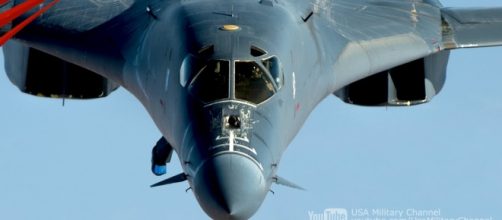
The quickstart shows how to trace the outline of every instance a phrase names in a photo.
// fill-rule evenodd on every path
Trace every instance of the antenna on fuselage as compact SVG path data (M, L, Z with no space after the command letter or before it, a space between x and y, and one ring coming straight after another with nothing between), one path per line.
M157 15L155 15L150 6L149 4L146 8L147 15L148 13L153 19L158 20L158 19Z

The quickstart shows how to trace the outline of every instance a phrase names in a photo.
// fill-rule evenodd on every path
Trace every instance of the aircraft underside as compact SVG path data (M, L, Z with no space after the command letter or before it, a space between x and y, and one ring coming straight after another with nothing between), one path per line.
M187 1L139 0L110 0L104 1L82 0L1 0L0 5L0 20L6 72L10 80L24 93L44 97L70 99L85 99L104 98L121 86L134 95L149 113L162 135L153 148L151 170L156 176L164 175L174 152L182 164L180 173L157 183L153 187L187 181L202 209L213 219L248 219L257 211L274 183L298 189L303 188L277 175L282 155L316 105L327 96L335 95L346 103L365 106L409 106L427 103L440 92L445 82L448 59L451 49L502 45L502 9L467 9L445 8L437 1L357 0L325 1L321 0L294 2L266 0L252 1L191 0Z

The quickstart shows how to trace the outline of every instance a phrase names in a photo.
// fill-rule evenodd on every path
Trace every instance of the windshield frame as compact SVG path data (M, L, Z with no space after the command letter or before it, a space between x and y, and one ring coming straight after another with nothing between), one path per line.
M187 88L189 93L194 97L195 97L204 103L211 103L223 100L231 99L232 95L232 91L230 86L233 74L232 71L232 61L227 59L211 59L206 61L204 65L200 65L200 70L195 74L193 74L193 76L189 81ZM227 64L227 72L228 70L226 81L227 87L226 97L223 97L215 99L209 100L205 100L198 95L194 92L194 89L198 82L198 80L201 76L202 74L207 73L209 73L204 71L210 66L211 62L222 62Z
M277 94L281 90L284 85L284 75L281 62L275 55L267 55L265 56L256 57L256 59L204 59L206 62L200 62L202 61L199 57L191 55L191 64L198 64L192 68L192 74L188 74L186 81L186 87L189 93L195 98L206 104L214 103L229 100L233 100L245 102L257 106L265 103ZM266 80L270 82L272 86L272 94L265 99L255 102L255 101L242 98L237 98L236 83L236 67L238 62L247 63L251 63L257 66L265 76ZM228 89L227 96L215 99L205 100L193 90L201 76L209 66L211 62L217 62L219 61L228 64L227 89ZM269 69L264 66L263 62L273 58L277 59L279 67L279 72L280 82L277 82L273 75L271 74ZM198 68L197 72L194 71Z
M231 80L232 87L231 88L231 95L232 99L244 101L250 103L254 105L259 105L266 102L267 101L277 94L278 90L277 87L274 82L273 78L269 72L261 63L256 61L257 60L233 60L232 64L232 72L233 72ZM255 101L237 97L237 92L236 77L237 71L236 69L237 63L250 63L257 66L260 70L265 76L268 81L272 84L272 94L270 95L266 98L262 100L255 102Z

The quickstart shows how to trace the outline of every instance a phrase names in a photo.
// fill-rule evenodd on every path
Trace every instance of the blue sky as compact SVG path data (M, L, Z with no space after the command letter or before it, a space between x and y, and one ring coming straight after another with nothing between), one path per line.
M502 218L502 82L502 48L484 48L454 51L451 57L446 85L443 90L431 103L411 108L365 108L348 105L333 97L329 97L318 106L284 155L278 174L305 187L308 191L300 191L273 185L274 195L269 195L253 219L309 219L308 211L321 212L327 208L441 209L442 217L485 217ZM8 80L2 70L0 74L0 163L0 219L49 219L53 220L66 219L207 219L191 192L185 193L187 183L152 189L148 185L161 180L149 172L150 151L160 134L142 106L122 88L105 99L86 101L67 101L64 108L60 100L38 98L20 93ZM452 6L502 6L500 1L450 1L443 2ZM169 174L177 174L181 170L177 158L169 166Z

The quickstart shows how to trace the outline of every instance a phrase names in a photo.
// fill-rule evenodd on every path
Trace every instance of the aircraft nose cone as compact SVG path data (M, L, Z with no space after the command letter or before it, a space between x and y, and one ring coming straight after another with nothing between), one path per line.
M200 169L194 180L194 191L198 200L200 205L209 216L214 219L248 219L255 213L263 201L267 193L266 182L262 172L256 163L245 157L237 154L227 153L215 157L205 162Z

